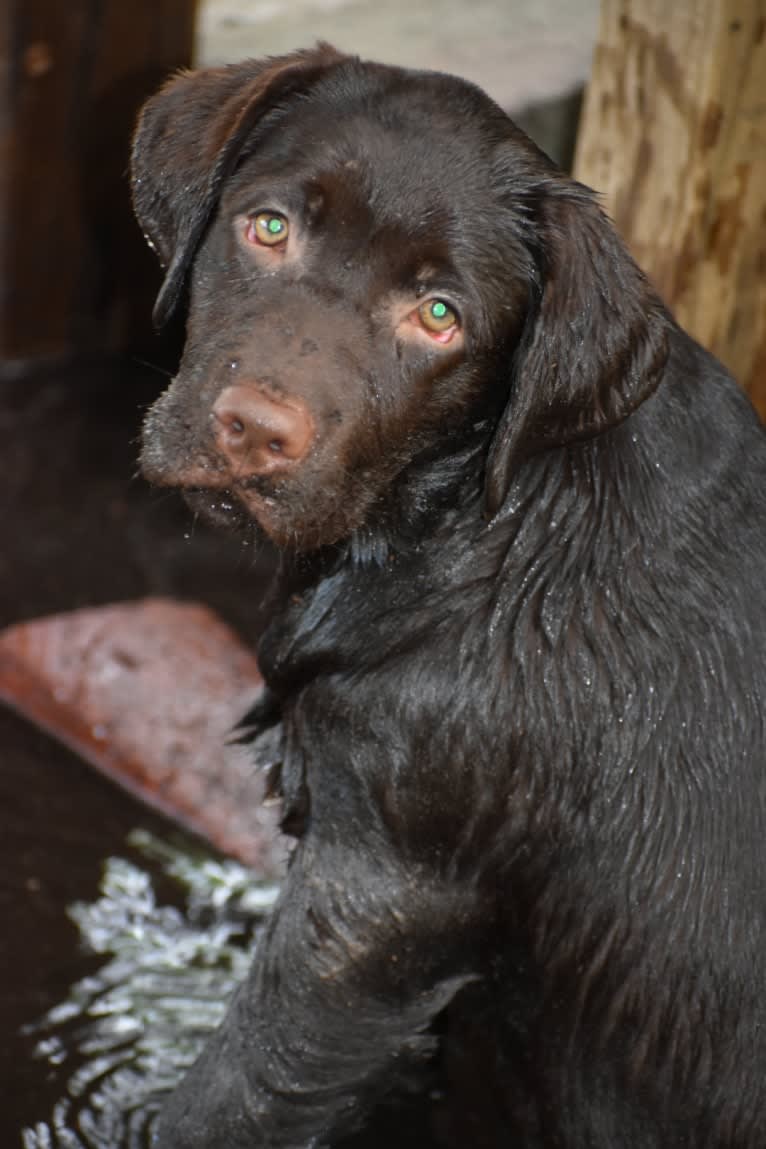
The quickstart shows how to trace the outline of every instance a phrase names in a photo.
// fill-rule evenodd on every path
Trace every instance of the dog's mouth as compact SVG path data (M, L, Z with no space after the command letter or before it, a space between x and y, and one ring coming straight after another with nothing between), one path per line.
M268 537L276 546L296 550L311 550L337 542L357 526L369 500L356 501L353 514L349 514L349 501L328 479L316 489L316 475L310 476L313 483L301 481L293 474L290 483L283 477L263 475L240 478L211 459L174 467L163 458L148 452L142 456L142 470L146 478L155 485L175 488L198 518L212 527L252 537L254 532Z
M243 531L258 525L267 530L275 500L271 496L272 484L266 476L240 483L231 473L207 461L175 468L167 464L163 458L158 461L152 454L142 456L142 470L145 478L156 486L176 488L196 516L214 527L237 531Z

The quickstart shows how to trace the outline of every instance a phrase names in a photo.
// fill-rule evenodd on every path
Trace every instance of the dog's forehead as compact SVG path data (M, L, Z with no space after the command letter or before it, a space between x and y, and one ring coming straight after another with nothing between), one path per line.
M394 213L412 203L449 204L452 212L487 200L492 196L489 177L502 132L497 126L503 115L481 92L478 96L494 114L481 116L486 109L471 107L468 114L455 118L453 105L470 87L450 77L438 77L439 85L425 81L417 73L418 79L368 89L362 85L339 90L337 86L322 87L275 110L256 130L244 151L236 182L241 187L251 179L270 178L291 183L324 178L359 193L371 207Z

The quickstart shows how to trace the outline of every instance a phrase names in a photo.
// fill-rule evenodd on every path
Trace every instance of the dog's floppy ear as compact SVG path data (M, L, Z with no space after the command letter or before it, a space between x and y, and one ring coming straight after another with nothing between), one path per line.
M521 461L546 448L594 436L623 420L656 389L667 358L667 313L588 188L558 176L535 187L526 211L539 282L515 352L509 400L499 421L489 453L485 489L485 511L490 518L497 514L508 492L513 473Z
M233 170L249 134L266 111L295 92L306 88L331 66L346 58L326 43L316 48L283 56L197 71L183 72L171 79L142 109L134 139L132 154L132 180L135 213L150 245L155 248L167 273L153 312L158 326L169 318L181 295L186 275L216 205L224 180Z

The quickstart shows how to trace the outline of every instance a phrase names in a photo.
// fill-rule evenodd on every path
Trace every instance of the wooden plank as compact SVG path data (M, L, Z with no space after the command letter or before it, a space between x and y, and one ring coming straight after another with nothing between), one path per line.
M12 146L11 139L11 107L13 88L13 74L11 66L11 28L10 9L7 4L0 4L0 317L6 314L9 306L10 286L7 276L2 275L2 270L8 266L8 246L9 240L8 229L2 215L2 211L8 202L10 189L10 170ZM0 346L3 339L0 334Z
M72 293L66 268L79 264L77 245L80 225L77 201L76 168L70 157L76 143L79 82L85 10L83 5L51 5L46 13L38 0L22 0L22 4L12 4L8 15L11 49L5 119L9 120L2 214L4 265L1 272L6 289L0 334L0 347L12 355L30 346L43 356L66 346Z
M681 323L731 368L766 417L766 0L688 0L676 5L663 0L602 0L601 27L581 124L575 163L576 177L604 193L606 207L641 265L647 270Z
M8 0L0 16L0 57L4 62L0 79L0 361L31 361L50 356L90 355L124 349L145 330L157 273L138 238L132 216L127 175L130 136L139 105L168 72L191 61L195 2L186 0Z
M107 326L109 345L118 348L144 341L151 329L151 312L161 277L155 256L143 242L133 216L128 178L129 141L140 105L174 69L191 63L195 4L189 0L145 0L137 5L120 0L103 1L98 39L87 81L87 105L99 113L92 117L87 141L91 187L86 221L98 259L83 289L89 292L84 313Z

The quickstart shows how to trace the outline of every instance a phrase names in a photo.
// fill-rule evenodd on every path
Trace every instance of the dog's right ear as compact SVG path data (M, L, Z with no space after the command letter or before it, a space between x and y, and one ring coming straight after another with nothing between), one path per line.
M150 245L156 250L167 272L154 309L154 320L159 327L170 317L181 296L186 276L216 205L226 177L233 171L248 136L262 115L275 104L310 86L324 71L347 58L326 43L312 50L216 68L183 72L171 79L142 109L134 139L132 154L132 182L135 213Z

